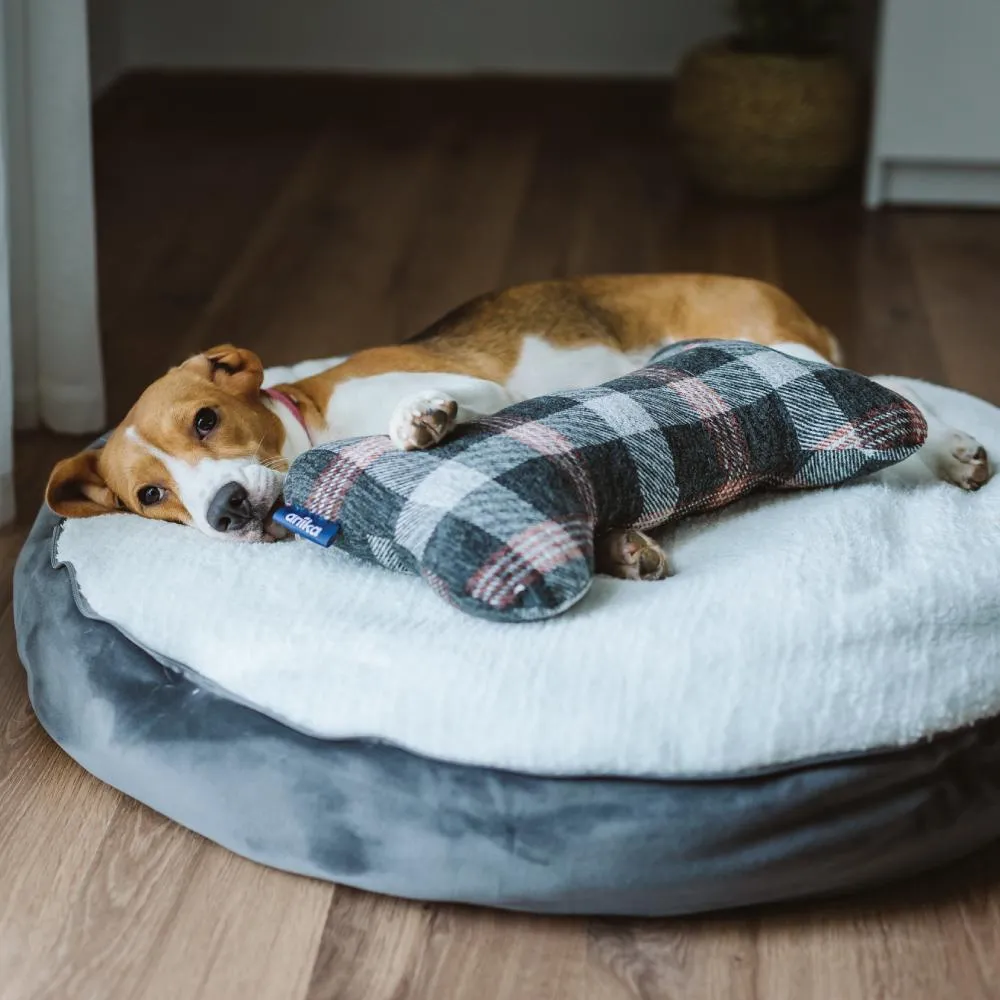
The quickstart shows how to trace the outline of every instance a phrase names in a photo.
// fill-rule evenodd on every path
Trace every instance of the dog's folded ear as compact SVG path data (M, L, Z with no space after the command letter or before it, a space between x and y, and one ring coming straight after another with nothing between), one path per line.
M100 449L87 449L58 463L51 473L46 490L45 500L52 511L61 517L80 518L115 512L122 510L115 495L106 483L99 465Z
M263 379L263 365L258 356L252 351L227 344L215 347L189 359L180 367L203 376L226 391L236 395L253 395L259 392Z

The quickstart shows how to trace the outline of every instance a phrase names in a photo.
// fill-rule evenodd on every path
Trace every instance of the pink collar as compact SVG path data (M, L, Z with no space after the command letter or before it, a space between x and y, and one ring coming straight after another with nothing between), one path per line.
M312 436L306 423L300 408L288 395L277 389L271 388L262 388L262 393L274 401L282 405L290 411L305 433L310 446L313 444Z

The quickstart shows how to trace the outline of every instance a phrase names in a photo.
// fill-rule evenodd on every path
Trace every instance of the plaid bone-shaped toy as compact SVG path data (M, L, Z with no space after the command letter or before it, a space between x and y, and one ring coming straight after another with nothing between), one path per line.
M687 515L724 506L755 490L813 488L840 484L898 462L913 454L924 441L927 426L918 408L890 390L854 372L794 358L772 349L740 341L702 341L673 345L658 352L645 368L601 385L534 398L458 427L451 438L429 451L400 452L384 437L356 438L317 447L294 461L285 483L285 501L341 525L333 545L362 560L396 571L422 575L434 591L470 615L505 621L539 620L561 613L585 595L593 577L595 535L615 527L651 528Z

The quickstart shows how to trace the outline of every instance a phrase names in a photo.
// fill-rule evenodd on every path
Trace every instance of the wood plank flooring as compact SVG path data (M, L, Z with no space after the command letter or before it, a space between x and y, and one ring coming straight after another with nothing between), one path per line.
M463 299L499 284L593 271L721 270L779 281L843 339L854 367L945 381L1000 403L1000 213L894 211L866 217L853 189L814 203L785 206L727 205L699 198L684 186L664 130L665 94L653 84L144 76L125 79L102 100L94 116L102 316L111 418L120 418L139 390L168 365L211 342L233 339L278 364L400 340ZM590 1000L721 998L728 1000L946 1000L1000 997L1000 851L989 851L942 872L853 898L693 919L649 921L543 918L390 900L264 869L211 845L95 781L56 749L34 721L14 647L9 575L50 464L80 442L37 432L17 440L21 523L0 533L0 1000Z

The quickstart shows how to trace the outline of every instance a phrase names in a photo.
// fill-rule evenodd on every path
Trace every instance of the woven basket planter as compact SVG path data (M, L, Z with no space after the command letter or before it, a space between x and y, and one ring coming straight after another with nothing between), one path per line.
M847 61L835 56L801 57L738 52L721 42L694 50L683 62L674 86L673 119L681 155L695 183L715 193L752 198L796 198L817 194L832 187L855 161L860 147L859 85Z

